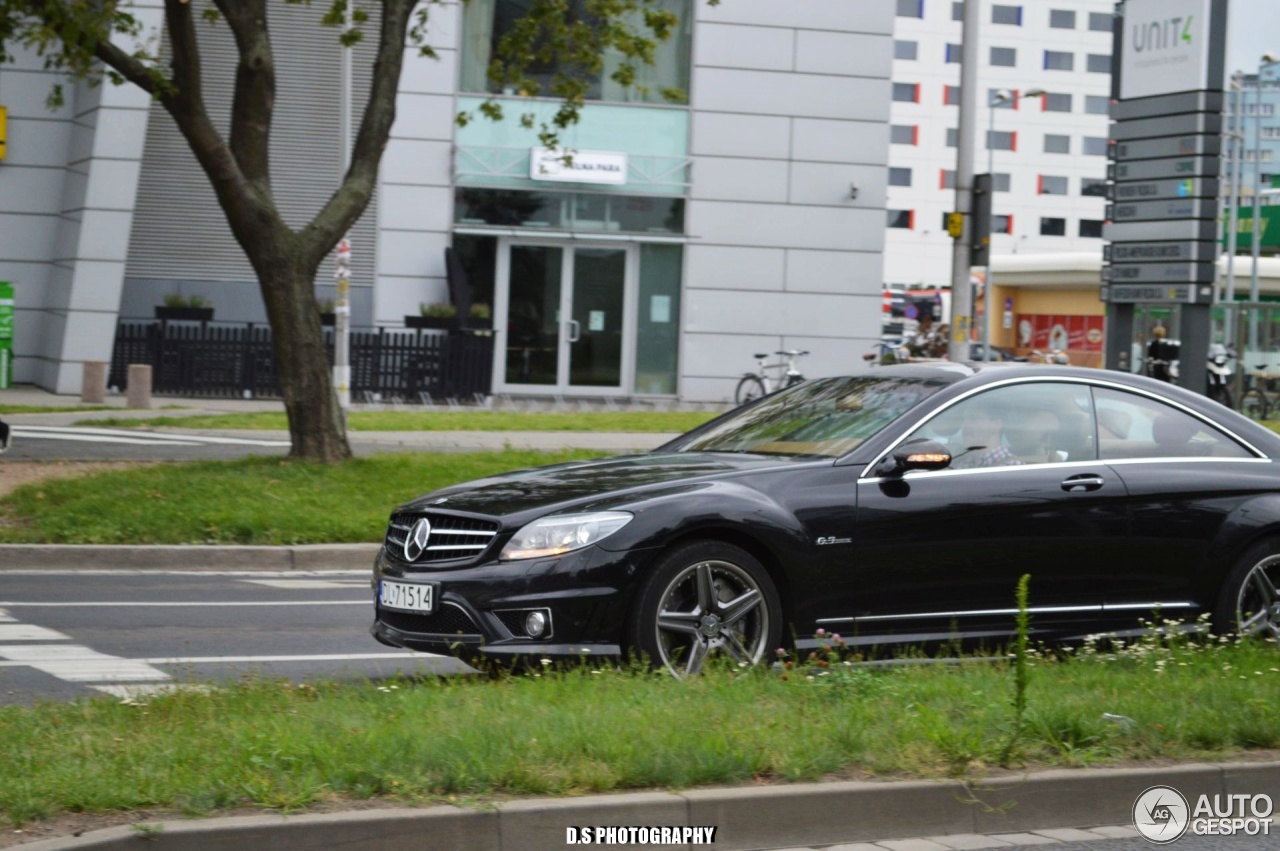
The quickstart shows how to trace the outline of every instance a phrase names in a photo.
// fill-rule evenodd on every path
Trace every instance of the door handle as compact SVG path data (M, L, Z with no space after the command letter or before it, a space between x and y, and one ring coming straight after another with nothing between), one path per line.
M571 319L567 321L570 327L568 341L571 343L579 341L580 337L580 321Z
M1084 474L1076 476L1069 477L1061 483L1062 490L1069 492L1080 492L1095 491L1103 487L1105 483L1105 479L1101 476L1096 474Z

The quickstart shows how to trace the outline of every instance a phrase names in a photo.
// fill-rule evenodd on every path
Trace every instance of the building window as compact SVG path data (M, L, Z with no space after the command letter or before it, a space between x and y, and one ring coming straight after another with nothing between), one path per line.
M991 19L993 24L1001 24L1021 26L1022 22L1022 6L998 5L993 5Z
M918 57L918 42L912 41L894 40L894 58L901 60L916 60Z
M993 173L992 178L993 192L1007 192L1011 191L1011 175L1008 173ZM952 170L940 170L940 177L939 188L944 189L955 189L955 172Z
M964 5L963 0L955 0L957 1L952 3L952 21L963 21L964 13Z
M896 7L896 15L899 17L918 18L924 18L924 0L897 0Z
M1269 149L1258 150L1248 149L1244 151L1243 161L1247 163L1259 162L1266 163L1273 161L1273 151Z
M1072 71L1074 66L1074 53L1046 50L1044 50L1044 69L1049 70L1057 70Z
M890 140L891 144L918 145L918 125L890 125Z
M1075 29L1076 25L1076 15L1075 11L1065 10L1050 10L1049 23L1050 28L1067 29Z
M1070 154L1070 136L1066 135L1052 134L1045 134L1044 139L1044 153L1053 153Z
M991 228L991 233L1009 234L1013 234L1013 215L1009 215L993 214Z
M914 229L914 210L887 210L887 227L893 229Z
M1104 96L1098 96L1086 95L1084 111L1089 114L1095 114L1106 115L1109 113L1110 99Z
M1280 139L1280 127L1276 126L1263 126L1259 128L1261 138L1271 140Z
M956 148L958 145L958 128L948 128L946 132L946 146L950 148Z
M1017 135L1016 131L988 131L987 140L987 148L993 150L1000 150L1015 151Z
M893 186L912 186L912 169L900 167L889 167L888 185Z
M1045 236L1065 236L1066 232L1066 220L1063 218L1050 218L1042 217L1040 220L1040 235Z
M1087 136L1083 138L1083 154L1090 156L1106 156L1108 144L1106 137L1091 137Z
M961 63L962 50L961 45L949 43L945 45L945 63Z
M1087 54L1086 71L1092 73L1111 73L1111 56L1104 54Z
M943 105L957 105L960 103L961 93L960 86L944 86L943 101Z
M1043 107L1043 111L1072 112L1072 95L1060 93L1047 93L1042 96Z
M990 62L991 66L1012 67L1016 66L1016 56L1017 52L1015 48L997 47L990 48Z
M1103 226L1104 222L1102 220L1080 219L1078 229L1078 236L1088 238L1101 238L1103 234Z
M1066 195L1068 192L1068 178L1064 176L1057 176L1039 175L1037 185L1037 193L1043 195Z
M1107 181L1104 179L1092 178L1082 178L1081 185L1081 196L1105 197L1107 194Z
M893 100L896 102L906 102L919 103L919 83L893 83Z
M1089 15L1089 22L1088 26L1090 31L1109 32L1113 32L1113 15L1109 13L1090 12Z
M673 28L671 38L658 44L652 63L635 62L615 51L607 54L601 67L587 74L584 99L597 101L669 103L663 92L689 91L691 58L693 0L659 0L654 5L655 10L675 13L680 23ZM489 69L501 41L512 33L527 11L528 0L470 0L462 14L463 30L459 87L461 92L499 94L511 84L489 79ZM528 79L540 89L537 93L547 95L556 75L566 70L553 60L531 62L526 72ZM566 21L570 26L588 17L588 0L566 0ZM634 69L634 83L625 87L613 77L626 64Z
M1244 105L1243 114L1249 118L1255 116L1270 117L1274 115L1274 104L1270 103L1259 104L1254 102L1249 102Z
M1016 90L1013 93L1013 97L1001 101L997 101L997 93L1005 90L992 88L988 90L987 103L991 108L1000 109L1018 109L1019 96Z

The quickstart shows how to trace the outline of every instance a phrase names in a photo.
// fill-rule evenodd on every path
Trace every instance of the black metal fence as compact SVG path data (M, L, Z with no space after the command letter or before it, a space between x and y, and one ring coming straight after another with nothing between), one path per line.
M270 328L264 325L219 323L123 322L118 323L108 385L125 390L128 364L152 365L153 392L160 395L234 397L277 397L281 395ZM490 393L493 358L493 337L466 333L439 334L427 331L381 329L350 332L351 392L357 400L370 393L418 402L428 393L433 398L470 398ZM332 328L325 329L329 361L333 361L334 339Z

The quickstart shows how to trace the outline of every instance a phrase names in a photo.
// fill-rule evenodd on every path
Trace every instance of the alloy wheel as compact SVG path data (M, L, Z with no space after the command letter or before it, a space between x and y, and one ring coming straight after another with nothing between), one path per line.
M1241 635L1253 635L1265 638L1280 638L1280 595L1277 591L1277 580L1280 576L1280 554L1265 558L1254 566L1244 578L1238 595L1236 608L1238 631Z
M677 676L700 674L709 656L722 652L740 664L754 664L763 659L770 630L769 611L763 590L745 569L729 561L707 560L692 564L676 575L662 593L656 619L657 643L661 663Z

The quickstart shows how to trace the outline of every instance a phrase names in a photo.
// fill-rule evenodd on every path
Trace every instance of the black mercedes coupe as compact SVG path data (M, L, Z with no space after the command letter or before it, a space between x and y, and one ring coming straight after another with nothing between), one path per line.
M939 364L878 368L857 376L813 380L746 405L645 454L535 468L451 486L395 508L374 568L375 638L386 644L474 659L574 658L638 653L678 674L696 673L712 653L744 663L766 661L783 645L809 649L833 632L853 646L972 641L998 647L1013 632L1017 579L1028 573L1034 637L1051 641L1135 630L1155 615L1188 623L1207 616L1214 631L1280 637L1280 436L1216 403L1168 384L1114 371L1020 364Z

